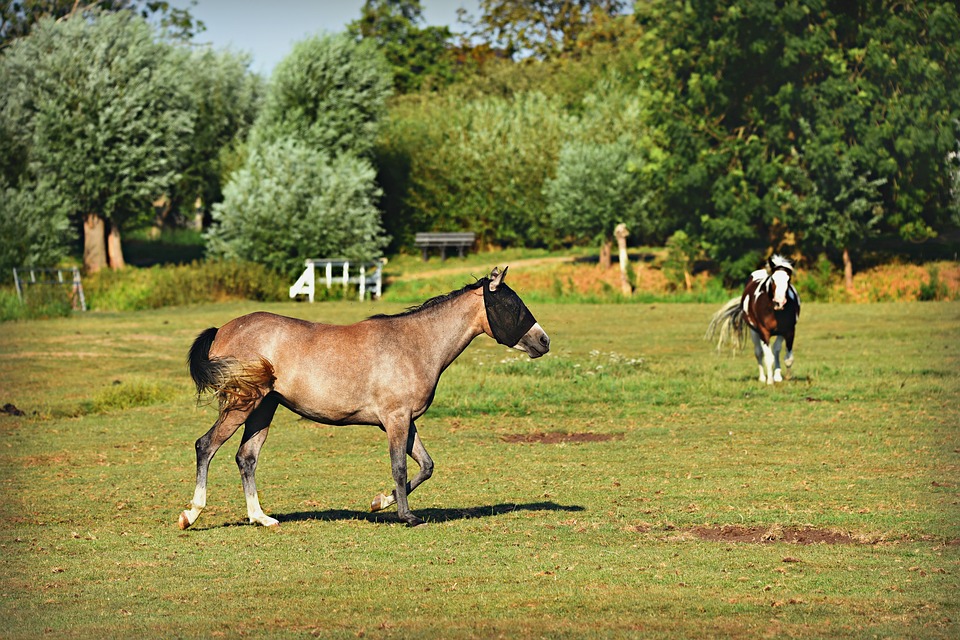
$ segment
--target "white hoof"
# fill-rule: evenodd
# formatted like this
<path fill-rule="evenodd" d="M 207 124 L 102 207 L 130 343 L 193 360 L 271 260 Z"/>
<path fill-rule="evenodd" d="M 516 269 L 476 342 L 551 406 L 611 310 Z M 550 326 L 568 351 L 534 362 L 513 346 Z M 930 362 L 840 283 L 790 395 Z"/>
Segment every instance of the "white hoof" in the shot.
<path fill-rule="evenodd" d="M 249 520 L 251 524 L 259 524 L 266 527 L 279 527 L 279 521 L 274 518 L 268 516 L 264 514 L 260 514 L 258 515 L 250 515 Z"/>
<path fill-rule="evenodd" d="M 392 493 L 387 495 L 380 493 L 371 501 L 371 512 L 376 512 L 386 508 L 392 505 L 396 502 L 394 495 Z"/>
<path fill-rule="evenodd" d="M 783 378 L 782 373 L 780 369 L 776 369 L 778 370 L 775 370 L 773 378 L 774 382 L 782 382 Z"/>

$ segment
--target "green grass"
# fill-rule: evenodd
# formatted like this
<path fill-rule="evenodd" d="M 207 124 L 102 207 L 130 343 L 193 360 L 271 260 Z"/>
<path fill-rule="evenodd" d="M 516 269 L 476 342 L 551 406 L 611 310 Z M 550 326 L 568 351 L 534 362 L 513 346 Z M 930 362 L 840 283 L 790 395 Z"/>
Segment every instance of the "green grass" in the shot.
<path fill-rule="evenodd" d="M 230 303 L 127 313 L 96 312 L 60 319 L 5 324 L 0 342 L 0 407 L 11 402 L 26 416 L 0 415 L 0 604 L 6 637 L 496 637 L 886 637 L 955 638 L 960 630 L 960 381 L 960 302 L 856 305 L 807 304 L 799 330 L 793 380 L 772 388 L 757 384 L 753 355 L 717 355 L 701 338 L 716 304 L 535 305 L 532 310 L 554 340 L 551 354 L 532 362 L 481 336 L 443 375 L 434 406 L 417 424 L 437 467 L 435 476 L 411 496 L 411 507 L 431 524 L 411 530 L 397 523 L 395 513 L 368 514 L 369 499 L 391 485 L 386 442 L 373 427 L 334 428 L 308 423 L 281 409 L 261 458 L 258 480 L 264 509 L 283 523 L 279 532 L 247 525 L 232 440 L 212 463 L 208 508 L 189 532 L 176 529 L 176 517 L 193 493 L 193 442 L 215 419 L 212 405 L 197 406 L 183 358 L 198 331 L 259 307 L 315 320 L 346 322 L 404 307 L 397 303 Z M 698 525 L 805 526 L 850 534 L 858 544 L 761 544 L 703 541 L 690 531 Z M 615 437 L 602 442 L 546 444 L 506 442 L 505 437 L 546 432 L 607 434 Z"/>

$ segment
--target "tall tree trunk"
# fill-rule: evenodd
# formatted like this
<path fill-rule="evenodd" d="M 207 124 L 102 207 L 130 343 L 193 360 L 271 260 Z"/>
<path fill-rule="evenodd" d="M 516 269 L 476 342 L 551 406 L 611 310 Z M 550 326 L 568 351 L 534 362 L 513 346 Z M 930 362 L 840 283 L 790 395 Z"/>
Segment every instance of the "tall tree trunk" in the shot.
<path fill-rule="evenodd" d="M 109 262 L 111 269 L 122 269 L 126 267 L 122 251 L 120 231 L 116 225 L 111 224 L 107 241 L 107 246 Z"/>
<path fill-rule="evenodd" d="M 609 269 L 612 263 L 611 255 L 612 251 L 612 243 L 609 238 L 605 237 L 602 242 L 601 246 L 598 266 L 604 270 Z"/>
<path fill-rule="evenodd" d="M 626 240 L 629 232 L 625 224 L 621 223 L 616 226 L 614 233 L 618 243 L 619 261 L 621 280 L 621 290 L 624 295 L 630 296 L 632 293 L 632 287 L 629 281 L 627 270 L 628 263 L 627 246 Z"/>
<path fill-rule="evenodd" d="M 848 249 L 844 247 L 843 254 L 844 276 L 845 289 L 850 292 L 854 291 L 853 276 L 853 269 Z"/>
<path fill-rule="evenodd" d="M 83 224 L 84 232 L 84 268 L 87 273 L 96 273 L 107 266 L 107 255 L 105 239 L 105 221 L 101 216 L 95 213 L 87 213 L 84 218 Z"/>

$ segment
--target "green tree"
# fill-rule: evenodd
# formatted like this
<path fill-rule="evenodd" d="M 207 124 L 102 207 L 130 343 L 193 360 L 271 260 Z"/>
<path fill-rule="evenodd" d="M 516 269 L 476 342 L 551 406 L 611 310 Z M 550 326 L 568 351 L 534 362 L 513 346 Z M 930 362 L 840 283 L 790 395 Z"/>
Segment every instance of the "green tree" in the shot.
<path fill-rule="evenodd" d="M 311 257 L 368 260 L 376 258 L 389 239 L 384 235 L 376 202 L 381 193 L 375 182 L 375 170 L 368 159 L 392 84 L 387 64 L 371 43 L 359 43 L 344 34 L 336 36 L 318 36 L 299 43 L 276 68 L 262 108 L 251 132 L 246 162 L 225 187 L 223 202 L 213 208 L 214 225 L 207 235 L 210 255 L 257 261 L 283 273 L 294 273 L 302 268 L 303 260 Z"/>
<path fill-rule="evenodd" d="M 392 90 L 392 82 L 388 65 L 372 41 L 358 43 L 346 34 L 313 37 L 295 44 L 291 53 L 277 65 L 262 109 L 253 129 L 253 143 L 292 137 L 315 149 L 327 151 L 331 156 L 346 152 L 358 155 L 367 155 L 373 147 L 380 122 L 386 111 L 386 101 Z"/>
<path fill-rule="evenodd" d="M 639 172 L 639 162 L 631 144 L 626 141 L 605 144 L 574 142 L 565 144 L 561 150 L 555 178 L 548 180 L 544 188 L 547 205 L 554 227 L 560 236 L 569 235 L 575 238 L 599 241 L 601 245 L 601 266 L 609 267 L 615 225 L 624 222 L 635 236 L 643 237 L 648 226 L 645 216 L 645 204 Z"/>
<path fill-rule="evenodd" d="M 287 138 L 264 143 L 253 149 L 247 162 L 226 187 L 223 202 L 213 206 L 213 217 L 217 223 L 208 234 L 208 253 L 212 256 L 260 263 L 280 273 L 295 274 L 302 270 L 305 258 L 340 258 L 359 261 L 378 258 L 387 241 L 380 223 L 380 213 L 374 205 L 380 194 L 374 182 L 375 172 L 369 161 L 347 154 L 333 157 L 298 140 Z"/>
<path fill-rule="evenodd" d="M 194 131 L 190 145 L 186 146 L 181 177 L 170 195 L 170 208 L 192 210 L 195 201 L 208 208 L 222 199 L 222 187 L 234 169 L 233 160 L 245 142 L 258 112 L 264 92 L 263 79 L 249 71 L 250 59 L 248 55 L 203 48 L 192 51 L 185 78 L 195 105 Z"/>
<path fill-rule="evenodd" d="M 152 215 L 151 202 L 177 182 L 182 153 L 193 130 L 193 106 L 182 78 L 184 52 L 159 40 L 146 21 L 128 12 L 108 14 L 88 13 L 57 22 L 51 19 L 40 20 L 29 37 L 17 39 L 0 58 L 0 76 L 4 83 L 0 105 L 1 130 L 8 133 L 13 146 L 11 155 L 19 159 L 9 171 L 22 171 L 18 184 L 29 184 L 44 178 L 55 182 L 74 219 L 84 221 L 84 267 L 93 272 L 109 264 L 118 268 L 124 264 L 120 243 L 120 230 L 146 223 Z"/>
<path fill-rule="evenodd" d="M 622 0 L 480 0 L 480 16 L 474 22 L 474 31 L 472 37 L 489 43 L 494 47 L 502 49 L 511 57 L 531 54 L 539 58 L 547 58 L 572 49 L 581 33 L 586 32 L 600 17 L 618 15 L 626 3 Z"/>
<path fill-rule="evenodd" d="M 48 177 L 33 183 L 22 183 L 16 188 L 7 186 L 4 179 L 0 176 L 0 239 L 0 272 L 9 273 L 10 269 L 23 266 L 44 267 L 54 266 L 67 255 L 70 243 L 75 233 L 70 223 L 69 212 L 65 200 Z"/>
<path fill-rule="evenodd" d="M 94 2 L 79 2 L 75 0 L 4 0 L 0 6 L 0 50 L 10 44 L 14 39 L 28 35 L 34 24 L 44 18 L 61 19 L 83 11 L 95 5 L 98 10 L 104 12 L 126 11 L 139 14 L 144 18 L 156 19 L 168 35 L 181 40 L 188 40 L 205 29 L 204 22 L 194 19 L 189 10 L 172 6 L 169 2 L 153 0 L 98 0 Z M 192 0 L 191 5 L 195 5 L 197 0 Z"/>
<path fill-rule="evenodd" d="M 749 0 L 695 1 L 682 4 L 660 1 L 637 4 L 637 21 L 645 29 L 643 77 L 657 95 L 661 109 L 652 113 L 652 123 L 661 131 L 670 154 L 662 165 L 662 206 L 681 228 L 701 241 L 731 282 L 742 278 L 770 251 L 794 240 L 808 254 L 823 249 L 846 254 L 845 238 L 884 233 L 922 240 L 951 222 L 949 203 L 950 166 L 946 159 L 956 142 L 954 123 L 960 113 L 960 23 L 955 2 L 783 2 Z M 820 233 L 821 227 L 840 229 L 852 223 L 856 233 Z M 804 204 L 809 197 L 821 204 Z"/>
<path fill-rule="evenodd" d="M 390 178 L 385 184 L 391 188 L 386 225 L 393 234 L 409 240 L 414 231 L 475 231 L 484 246 L 549 246 L 555 238 L 542 191 L 545 180 L 553 173 L 561 147 L 575 121 L 564 114 L 560 102 L 537 92 L 521 93 L 509 99 L 493 96 L 480 98 L 464 103 L 456 94 L 429 100 L 411 99 L 396 105 L 382 134 L 378 151 L 381 167 Z"/>
<path fill-rule="evenodd" d="M 420 0 L 366 0 L 362 9 L 361 18 L 348 25 L 348 33 L 360 40 L 372 41 L 388 61 L 392 69 L 395 90 L 401 94 L 415 92 L 426 86 L 432 87 L 443 86 L 452 80 L 455 72 L 454 63 L 448 42 L 453 36 L 448 27 L 420 26 L 424 20 Z"/>

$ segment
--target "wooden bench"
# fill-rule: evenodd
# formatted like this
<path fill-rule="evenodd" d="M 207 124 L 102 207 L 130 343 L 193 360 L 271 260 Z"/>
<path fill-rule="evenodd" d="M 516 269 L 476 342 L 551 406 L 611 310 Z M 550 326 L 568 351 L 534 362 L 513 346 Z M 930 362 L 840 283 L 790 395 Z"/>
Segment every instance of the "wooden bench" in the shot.
<path fill-rule="evenodd" d="M 305 269 L 297 281 L 289 288 L 289 297 L 294 298 L 298 295 L 307 295 L 310 302 L 314 301 L 317 268 L 321 268 L 321 275 L 324 279 L 328 290 L 336 281 L 346 287 L 351 284 L 357 284 L 359 289 L 359 300 L 363 302 L 367 290 L 371 289 L 373 298 L 380 298 L 382 291 L 382 269 L 385 259 L 381 259 L 371 262 L 352 262 L 345 260 L 323 259 L 305 259 Z M 355 271 L 351 276 L 351 269 Z"/>
<path fill-rule="evenodd" d="M 415 237 L 415 245 L 422 250 L 422 259 L 427 262 L 430 248 L 440 248 L 441 261 L 446 259 L 446 249 L 449 247 L 457 248 L 459 252 L 459 257 L 464 257 L 464 251 L 472 247 L 475 244 L 476 234 L 472 232 L 418 232 Z"/>

